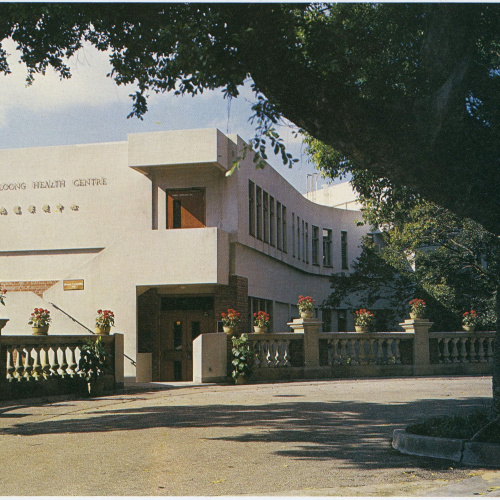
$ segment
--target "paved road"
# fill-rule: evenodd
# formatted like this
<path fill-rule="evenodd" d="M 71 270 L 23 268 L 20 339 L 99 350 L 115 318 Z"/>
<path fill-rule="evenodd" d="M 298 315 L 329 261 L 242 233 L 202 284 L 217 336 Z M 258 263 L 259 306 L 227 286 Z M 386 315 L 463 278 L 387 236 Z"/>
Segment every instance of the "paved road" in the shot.
<path fill-rule="evenodd" d="M 350 496 L 500 496 L 500 471 L 457 467 L 453 462 L 403 455 L 391 449 L 392 431 L 427 416 L 447 414 L 466 408 L 488 404 L 491 393 L 491 377 L 429 378 L 353 380 L 264 384 L 241 386 L 195 385 L 170 385 L 154 391 L 144 387 L 136 392 L 88 400 L 66 401 L 0 407 L 0 495 L 109 495 L 146 496 L 161 495 Z"/>

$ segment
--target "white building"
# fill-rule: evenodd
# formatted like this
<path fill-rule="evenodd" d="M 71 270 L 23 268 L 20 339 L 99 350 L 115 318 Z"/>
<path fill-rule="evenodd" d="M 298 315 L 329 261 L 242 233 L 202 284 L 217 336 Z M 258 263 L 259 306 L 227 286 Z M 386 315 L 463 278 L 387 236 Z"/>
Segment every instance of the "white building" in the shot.
<path fill-rule="evenodd" d="M 29 334 L 27 319 L 34 307 L 44 306 L 54 314 L 50 334 L 87 333 L 84 327 L 93 328 L 96 309 L 113 309 L 116 319 L 115 330 L 125 334 L 125 354 L 137 364 L 126 363 L 125 375 L 140 380 L 189 380 L 192 375 L 191 353 L 192 341 L 199 333 L 218 331 L 220 313 L 231 307 L 243 313 L 247 332 L 253 311 L 265 310 L 271 314 L 273 331 L 290 331 L 286 324 L 297 315 L 296 303 L 299 295 L 312 295 L 319 306 L 330 293 L 329 277 L 333 272 L 348 271 L 350 264 L 359 254 L 360 237 L 368 231 L 354 223 L 362 217 L 359 212 L 320 205 L 307 200 L 270 166 L 257 171 L 248 155 L 241 168 L 231 176 L 225 175 L 243 146 L 242 138 L 224 135 L 215 129 L 130 134 L 125 142 L 20 149 L 0 151 L 0 284 L 8 290 L 6 307 L 0 310 L 0 315 L 9 318 L 4 334 Z M 352 328 L 352 320 L 346 314 L 317 310 L 329 330 Z"/>

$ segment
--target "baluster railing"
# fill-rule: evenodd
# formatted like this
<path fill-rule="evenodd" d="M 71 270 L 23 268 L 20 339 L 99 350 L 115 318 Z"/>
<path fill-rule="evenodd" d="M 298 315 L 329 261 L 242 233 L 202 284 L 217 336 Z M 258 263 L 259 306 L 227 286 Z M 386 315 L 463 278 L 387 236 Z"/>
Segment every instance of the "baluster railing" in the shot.
<path fill-rule="evenodd" d="M 69 387 L 80 387 L 78 368 L 78 363 L 80 355 L 80 345 L 91 337 L 87 335 L 51 335 L 47 336 L 15 335 L 0 335 L 0 400 L 23 394 L 37 394 L 35 386 L 44 387 L 43 391 L 54 391 L 59 394 Z M 115 352 L 115 335 L 102 338 L 107 350 L 112 356 Z M 75 378 L 75 384 L 58 384 L 57 380 Z M 43 384 L 46 379 L 50 379 L 57 383 Z M 123 337 L 120 333 L 116 335 L 122 345 Z M 279 364 L 286 364 L 287 360 L 279 358 Z M 114 370 L 116 361 L 109 367 Z M 31 387 L 26 391 L 27 386 Z M 123 358 L 119 359 L 123 362 Z"/>
<path fill-rule="evenodd" d="M 453 332 L 432 332 L 428 338 L 437 340 L 437 355 L 438 363 L 445 364 L 461 364 L 492 363 L 494 335 L 494 332 L 479 332 L 475 333 Z"/>

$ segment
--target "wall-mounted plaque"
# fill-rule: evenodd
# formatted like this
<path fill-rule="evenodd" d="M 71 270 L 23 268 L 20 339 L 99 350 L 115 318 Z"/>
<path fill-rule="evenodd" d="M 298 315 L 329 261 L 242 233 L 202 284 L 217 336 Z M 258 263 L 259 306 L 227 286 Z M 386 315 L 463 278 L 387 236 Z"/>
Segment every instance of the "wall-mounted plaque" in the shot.
<path fill-rule="evenodd" d="M 63 287 L 65 291 L 72 290 L 83 290 L 84 288 L 84 281 L 83 279 L 79 279 L 77 280 L 63 280 Z"/>

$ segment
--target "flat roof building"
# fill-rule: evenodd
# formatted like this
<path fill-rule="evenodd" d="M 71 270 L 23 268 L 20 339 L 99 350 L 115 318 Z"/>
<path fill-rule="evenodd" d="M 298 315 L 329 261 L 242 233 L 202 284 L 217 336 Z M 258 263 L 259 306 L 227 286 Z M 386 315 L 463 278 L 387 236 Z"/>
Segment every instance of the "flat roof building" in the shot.
<path fill-rule="evenodd" d="M 11 318 L 3 332 L 7 334 L 28 334 L 28 317 L 34 307 L 49 305 L 54 317 L 50 334 L 82 334 L 93 328 L 96 309 L 113 309 L 116 319 L 116 330 L 125 334 L 125 355 L 135 363 L 126 363 L 125 375 L 141 381 L 189 380 L 192 376 L 191 347 L 196 335 L 220 330 L 220 314 L 231 306 L 244 314 L 244 330 L 250 330 L 252 313 L 262 309 L 270 313 L 272 331 L 288 331 L 287 322 L 298 315 L 296 306 L 298 295 L 311 295 L 319 306 L 331 291 L 329 277 L 333 272 L 348 271 L 352 261 L 359 255 L 360 239 L 368 230 L 355 224 L 362 217 L 359 211 L 334 208 L 310 202 L 269 165 L 264 169 L 256 169 L 249 154 L 232 176 L 225 176 L 244 146 L 242 138 L 209 129 L 132 134 L 123 142 L 6 150 L 0 150 L 0 284 L 9 291 L 5 308 L 0 309 L 0 315 Z M 317 311 L 328 330 L 344 330 L 353 323 L 341 312 Z"/>

